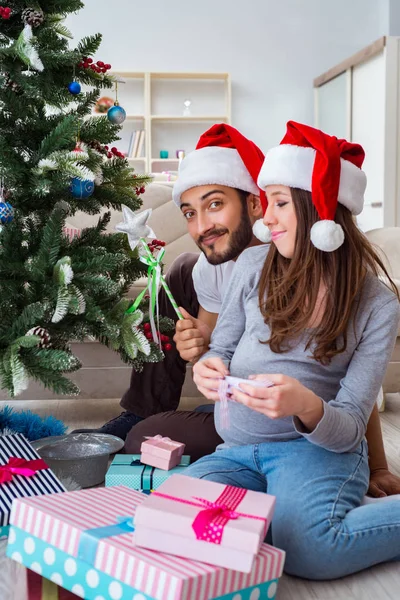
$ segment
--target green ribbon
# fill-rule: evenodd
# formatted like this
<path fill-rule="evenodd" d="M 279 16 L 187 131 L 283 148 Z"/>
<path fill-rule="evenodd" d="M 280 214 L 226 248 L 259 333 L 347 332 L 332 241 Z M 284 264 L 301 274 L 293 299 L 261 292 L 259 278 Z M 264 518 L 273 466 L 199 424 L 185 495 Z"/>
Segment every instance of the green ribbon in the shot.
<path fill-rule="evenodd" d="M 129 314 L 137 310 L 147 291 L 150 293 L 150 302 L 149 313 L 150 323 L 154 341 L 158 341 L 159 345 L 161 345 L 155 323 L 155 314 L 157 319 L 157 326 L 159 319 L 158 296 L 159 287 L 162 282 L 161 263 L 165 253 L 165 249 L 163 247 L 157 254 L 157 256 L 153 256 L 144 239 L 140 239 L 147 254 L 140 256 L 140 261 L 148 266 L 148 282 L 146 288 L 141 292 L 132 305 L 126 312 Z"/>

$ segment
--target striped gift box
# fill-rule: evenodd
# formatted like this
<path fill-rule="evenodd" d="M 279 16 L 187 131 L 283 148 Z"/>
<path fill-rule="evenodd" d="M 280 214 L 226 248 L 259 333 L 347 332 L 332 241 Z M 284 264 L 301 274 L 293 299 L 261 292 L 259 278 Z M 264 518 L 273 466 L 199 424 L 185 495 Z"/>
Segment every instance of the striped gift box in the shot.
<path fill-rule="evenodd" d="M 156 489 L 169 477 L 173 474 L 184 473 L 185 469 L 190 463 L 190 457 L 186 455 L 182 456 L 180 464 L 168 471 L 160 469 L 140 463 L 141 454 L 116 454 L 106 474 L 105 483 L 106 487 L 121 485 L 140 491 L 149 493 L 152 490 Z"/>
<path fill-rule="evenodd" d="M 53 496 L 20 499 L 14 502 L 11 517 L 11 527 L 7 551 L 8 556 L 85 599 L 107 598 L 114 600 L 199 600 L 223 599 L 248 600 L 258 597 L 275 598 L 277 582 L 283 570 L 285 552 L 263 544 L 251 573 L 238 572 L 134 547 L 134 530 L 124 529 L 115 536 L 103 537 L 109 529 L 134 514 L 136 506 L 142 503 L 147 496 L 123 486 L 107 488 L 89 489 Z"/>
<path fill-rule="evenodd" d="M 64 487 L 49 468 L 37 472 L 34 476 L 28 477 L 22 475 L 14 474 L 12 481 L 0 483 L 0 537 L 7 534 L 11 507 L 14 499 L 19 498 L 43 495 L 66 491 Z M 13 434 L 9 435 L 0 436 L 0 466 L 7 464 L 12 457 L 23 458 L 27 460 L 35 460 L 41 458 L 22 434 Z"/>
<path fill-rule="evenodd" d="M 80 236 L 81 232 L 81 229 L 72 226 L 67 223 L 64 227 L 63 229 L 64 235 L 66 235 L 69 239 L 71 243 L 76 236 Z"/>

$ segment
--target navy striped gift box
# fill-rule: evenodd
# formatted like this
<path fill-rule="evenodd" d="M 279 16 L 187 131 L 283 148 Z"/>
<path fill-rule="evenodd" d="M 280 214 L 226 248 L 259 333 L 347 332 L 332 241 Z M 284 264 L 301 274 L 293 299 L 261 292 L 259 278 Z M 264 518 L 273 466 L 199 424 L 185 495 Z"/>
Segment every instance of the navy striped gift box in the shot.
<path fill-rule="evenodd" d="M 67 491 L 50 469 L 44 469 L 29 477 L 21 475 L 15 474 L 11 481 L 0 483 L 0 532 L 6 533 L 12 504 L 14 498 L 36 496 Z M 23 458 L 27 460 L 35 460 L 41 458 L 22 434 L 13 434 L 9 435 L 0 436 L 0 465 L 6 465 L 11 457 Z"/>

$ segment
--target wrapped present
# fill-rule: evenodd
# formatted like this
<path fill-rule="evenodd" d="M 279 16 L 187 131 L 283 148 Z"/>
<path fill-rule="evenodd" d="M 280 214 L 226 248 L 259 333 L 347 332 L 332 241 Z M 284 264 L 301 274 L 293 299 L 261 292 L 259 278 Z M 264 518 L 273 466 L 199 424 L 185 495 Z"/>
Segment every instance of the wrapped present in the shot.
<path fill-rule="evenodd" d="M 130 488 L 147 493 L 159 487 L 171 474 L 184 472 L 186 467 L 190 465 L 190 457 L 186 455 L 182 456 L 179 465 L 171 470 L 167 471 L 146 465 L 141 462 L 139 454 L 130 455 L 126 454 L 116 454 L 106 475 L 105 484 L 108 487 L 119 485 L 124 485 Z"/>
<path fill-rule="evenodd" d="M 174 441 L 167 437 L 162 437 L 160 434 L 152 437 L 148 437 L 141 445 L 141 462 L 159 469 L 169 470 L 179 465 L 185 448 L 185 444 Z"/>
<path fill-rule="evenodd" d="M 237 600 L 237 594 L 243 590 L 242 600 L 255 597 L 275 598 L 277 583 L 283 569 L 285 552 L 263 544 L 251 573 L 246 574 L 142 549 L 136 547 L 133 520 L 137 507 L 149 496 L 122 486 L 106 488 L 93 488 L 52 496 L 18 499 L 13 505 L 7 551 L 8 556 L 84 599 L 89 600 L 107 599 L 114 600 Z"/>
<path fill-rule="evenodd" d="M 63 229 L 63 231 L 64 235 L 68 237 L 70 241 L 71 242 L 72 242 L 74 238 L 81 235 L 81 229 L 79 229 L 75 227 L 68 224 L 66 224 Z"/>
<path fill-rule="evenodd" d="M 8 526 L 12 503 L 15 498 L 48 494 L 66 491 L 64 487 L 22 434 L 0 435 L 0 537 L 8 534 Z"/>
<path fill-rule="evenodd" d="M 156 550 L 244 572 L 250 572 L 257 554 L 265 537 L 272 518 L 275 504 L 275 496 L 200 479 L 196 479 L 179 474 L 171 476 L 138 507 L 135 521 L 136 529 L 135 542 L 140 547 Z"/>
<path fill-rule="evenodd" d="M 27 576 L 27 600 L 76 600 L 80 597 L 59 586 L 55 583 L 43 577 L 37 573 L 29 569 L 26 570 Z"/>

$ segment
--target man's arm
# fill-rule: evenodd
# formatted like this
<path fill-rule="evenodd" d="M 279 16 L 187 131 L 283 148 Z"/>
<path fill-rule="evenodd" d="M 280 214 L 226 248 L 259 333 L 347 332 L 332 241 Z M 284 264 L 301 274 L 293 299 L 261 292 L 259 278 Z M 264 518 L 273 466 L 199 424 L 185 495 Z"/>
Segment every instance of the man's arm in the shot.
<path fill-rule="evenodd" d="M 382 497 L 400 493 L 400 477 L 394 475 L 389 471 L 383 443 L 382 433 L 378 408 L 375 404 L 368 423 L 366 433 L 366 438 L 368 443 L 369 453 L 370 482 L 368 494 L 375 497 Z"/>
<path fill-rule="evenodd" d="M 214 329 L 215 328 L 218 317 L 218 313 L 213 313 L 206 310 L 201 306 L 199 306 L 198 318 L 199 320 L 207 325 L 211 333 Z"/>
<path fill-rule="evenodd" d="M 189 362 L 196 363 L 201 357 L 208 350 L 212 332 L 214 329 L 218 318 L 218 314 L 207 311 L 200 306 L 197 318 L 191 316 L 188 312 L 181 308 L 180 309 L 185 319 L 177 321 L 174 339 L 181 358 Z"/>

